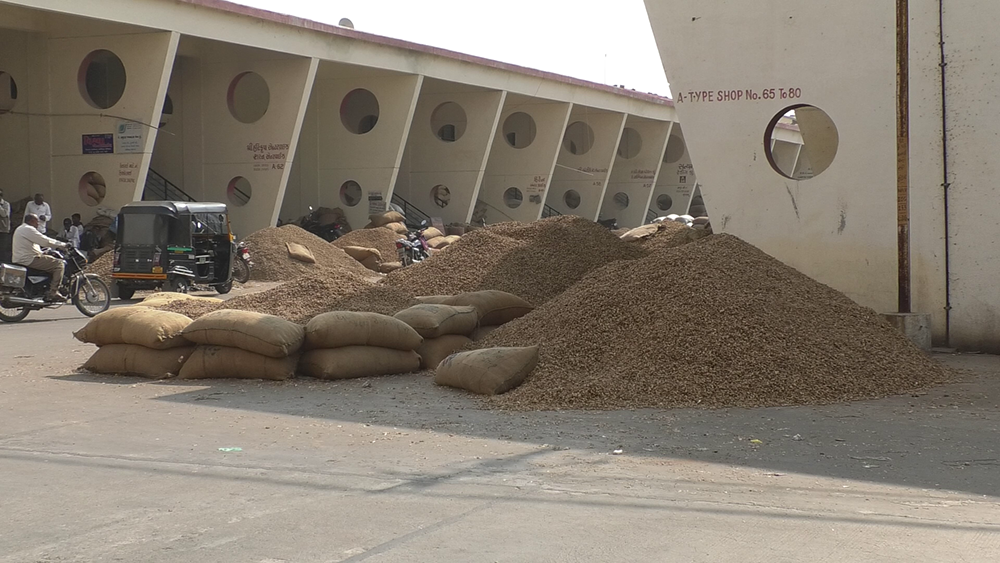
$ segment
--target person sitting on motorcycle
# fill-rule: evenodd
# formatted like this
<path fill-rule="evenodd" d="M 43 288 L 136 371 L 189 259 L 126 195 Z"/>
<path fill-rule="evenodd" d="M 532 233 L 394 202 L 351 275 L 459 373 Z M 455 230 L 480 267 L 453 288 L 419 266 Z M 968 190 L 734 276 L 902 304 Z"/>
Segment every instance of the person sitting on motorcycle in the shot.
<path fill-rule="evenodd" d="M 64 273 L 65 265 L 64 260 L 43 254 L 42 247 L 51 248 L 69 248 L 70 245 L 51 238 L 38 231 L 39 220 L 38 216 L 31 214 L 25 214 L 22 225 L 16 228 L 12 237 L 12 263 L 37 270 L 47 272 L 51 277 L 50 289 L 45 299 L 49 301 L 64 301 L 68 298 L 59 291 Z"/>

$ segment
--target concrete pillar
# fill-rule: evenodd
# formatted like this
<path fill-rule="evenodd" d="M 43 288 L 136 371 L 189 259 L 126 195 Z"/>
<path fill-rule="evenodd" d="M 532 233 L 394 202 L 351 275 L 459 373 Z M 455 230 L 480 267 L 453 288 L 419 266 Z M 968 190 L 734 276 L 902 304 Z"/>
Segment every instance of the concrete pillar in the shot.
<path fill-rule="evenodd" d="M 5 103 L 0 114 L 0 154 L 4 154 L 4 179 L 2 185 L 6 201 L 17 201 L 40 190 L 50 193 L 50 183 L 33 180 L 31 139 L 33 131 L 44 136 L 42 147 L 47 148 L 49 136 L 49 118 L 42 115 L 32 116 L 32 112 L 42 114 L 47 112 L 47 89 L 43 84 L 47 82 L 45 42 L 40 35 L 4 29 L 0 33 L 0 85 Z M 45 172 L 43 179 L 49 175 L 48 150 L 45 150 L 42 168 Z M 11 99 L 11 88 L 16 91 L 16 98 Z"/>
<path fill-rule="evenodd" d="M 799 157 L 802 149 L 802 145 L 774 139 L 772 139 L 771 150 L 772 158 L 776 166 L 790 176 L 794 177 L 795 172 L 799 161 Z"/>
<path fill-rule="evenodd" d="M 600 219 L 616 219 L 620 227 L 625 228 L 637 227 L 645 223 L 654 189 L 658 171 L 661 167 L 662 160 L 672 123 L 628 116 L 616 156 L 600 212 Z"/>
<path fill-rule="evenodd" d="M 563 140 L 556 168 L 546 203 L 562 214 L 582 216 L 592 220 L 597 220 L 627 115 L 623 113 L 611 112 L 574 104 Z"/>
<path fill-rule="evenodd" d="M 674 123 L 663 155 L 661 168 L 649 207 L 657 216 L 663 216 L 671 214 L 685 214 L 689 207 L 697 180 L 685 140 L 683 130 L 679 123 Z"/>
<path fill-rule="evenodd" d="M 293 170 L 296 176 L 288 187 L 281 214 L 284 219 L 292 219 L 306 213 L 309 206 L 339 207 L 343 210 L 352 229 L 362 228 L 367 222 L 369 214 L 385 210 L 399 171 L 399 167 L 422 80 L 422 76 L 401 74 L 327 62 L 322 62 L 320 66 L 303 129 Z"/>
<path fill-rule="evenodd" d="M 571 109 L 571 104 L 543 100 L 508 94 L 496 132 L 479 197 L 481 204 L 485 209 L 483 217 L 487 223 L 510 221 L 530 222 L 539 219 L 542 215 L 546 195 L 560 149 L 563 135 Z"/>
<path fill-rule="evenodd" d="M 483 178 L 506 94 L 502 91 L 487 90 L 439 80 L 425 79 L 423 83 L 411 126 L 395 190 L 402 197 L 431 217 L 440 217 L 445 223 L 468 222 L 471 218 Z"/>
<path fill-rule="evenodd" d="M 82 37 L 52 37 L 48 43 L 50 84 L 48 113 L 52 114 L 51 163 L 51 190 L 40 189 L 48 195 L 56 221 L 79 211 L 86 219 L 94 215 L 99 206 L 115 210 L 141 196 L 145 174 L 152 151 L 162 98 L 177 47 L 179 35 L 173 32 Z"/>

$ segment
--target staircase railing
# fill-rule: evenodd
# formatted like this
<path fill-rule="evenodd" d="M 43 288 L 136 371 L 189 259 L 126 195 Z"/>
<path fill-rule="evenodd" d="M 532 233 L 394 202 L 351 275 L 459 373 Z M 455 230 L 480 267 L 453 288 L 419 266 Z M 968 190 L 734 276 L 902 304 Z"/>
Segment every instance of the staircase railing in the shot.
<path fill-rule="evenodd" d="M 651 209 L 647 210 L 646 218 L 646 222 L 647 224 L 651 223 L 660 216 L 657 212 Z"/>
<path fill-rule="evenodd" d="M 402 208 L 406 225 L 412 228 L 420 227 L 421 222 L 426 221 L 430 224 L 430 216 L 425 213 L 394 192 L 391 198 L 392 203 Z"/>
<path fill-rule="evenodd" d="M 160 174 L 149 168 L 147 175 L 143 193 L 142 200 L 147 201 L 186 201 L 193 202 L 195 199 Z"/>
<path fill-rule="evenodd" d="M 562 216 L 562 213 L 550 206 L 544 203 L 541 218 L 546 218 L 558 216 Z"/>

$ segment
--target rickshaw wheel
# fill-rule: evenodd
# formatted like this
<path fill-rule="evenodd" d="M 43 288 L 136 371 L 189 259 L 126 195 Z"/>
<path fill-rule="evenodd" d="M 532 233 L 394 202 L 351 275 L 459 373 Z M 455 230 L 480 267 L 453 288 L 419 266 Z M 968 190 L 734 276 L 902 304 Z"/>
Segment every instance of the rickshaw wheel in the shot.
<path fill-rule="evenodd" d="M 190 284 L 187 278 L 181 277 L 173 277 L 167 280 L 165 289 L 168 291 L 185 294 L 189 292 Z"/>
<path fill-rule="evenodd" d="M 117 284 L 117 295 L 120 300 L 130 300 L 134 296 L 135 290 L 134 288 L 122 286 L 121 284 Z"/>
<path fill-rule="evenodd" d="M 233 281 L 231 280 L 225 283 L 215 286 L 215 290 L 220 294 L 226 294 L 230 292 L 233 286 Z"/>

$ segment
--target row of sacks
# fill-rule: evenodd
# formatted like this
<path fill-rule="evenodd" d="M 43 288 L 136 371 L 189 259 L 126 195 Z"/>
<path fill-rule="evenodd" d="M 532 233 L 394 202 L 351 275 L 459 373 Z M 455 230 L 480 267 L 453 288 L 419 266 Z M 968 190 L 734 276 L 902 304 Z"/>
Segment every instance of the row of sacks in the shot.
<path fill-rule="evenodd" d="M 269 315 L 237 310 L 218 310 L 193 321 L 184 315 L 140 306 L 116 308 L 96 316 L 74 337 L 99 347 L 83 368 L 94 373 L 129 374 L 155 378 L 177 377 L 181 379 L 231 378 L 285 380 L 296 373 L 323 379 L 341 379 L 410 373 L 425 369 L 436 369 L 435 383 L 487 394 L 502 393 L 520 384 L 534 368 L 538 354 L 538 348 L 501 348 L 455 353 L 469 345 L 477 332 L 490 329 L 531 311 L 530 304 L 504 292 L 477 292 L 458 296 L 426 298 L 436 301 L 444 300 L 464 304 L 422 303 L 391 317 L 374 313 L 334 311 L 318 315 L 304 326 Z"/>

